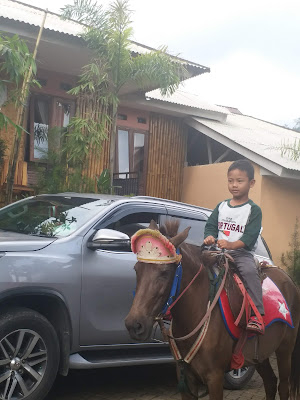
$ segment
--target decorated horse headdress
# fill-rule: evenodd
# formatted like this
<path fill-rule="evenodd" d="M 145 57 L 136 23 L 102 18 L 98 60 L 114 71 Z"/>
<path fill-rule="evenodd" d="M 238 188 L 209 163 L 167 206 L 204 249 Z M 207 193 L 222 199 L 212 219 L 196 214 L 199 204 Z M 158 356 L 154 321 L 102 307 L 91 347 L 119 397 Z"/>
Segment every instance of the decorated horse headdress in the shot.
<path fill-rule="evenodd" d="M 176 253 L 176 249 L 174 245 L 162 234 L 158 230 L 148 229 L 142 229 L 138 231 L 132 236 L 131 241 L 131 246 L 133 253 L 137 254 L 138 261 L 147 263 L 160 264 L 164 264 L 179 263 L 181 259 L 181 255 Z"/>

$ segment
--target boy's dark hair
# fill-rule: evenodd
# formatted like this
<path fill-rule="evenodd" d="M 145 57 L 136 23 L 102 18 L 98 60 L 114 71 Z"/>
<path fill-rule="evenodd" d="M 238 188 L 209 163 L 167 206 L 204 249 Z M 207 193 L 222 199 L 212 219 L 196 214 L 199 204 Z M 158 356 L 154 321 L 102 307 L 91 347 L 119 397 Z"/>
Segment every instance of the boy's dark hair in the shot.
<path fill-rule="evenodd" d="M 249 161 L 245 159 L 241 159 L 233 162 L 228 169 L 228 173 L 233 170 L 238 169 L 246 172 L 249 179 L 250 180 L 254 179 L 254 170 L 253 166 Z"/>

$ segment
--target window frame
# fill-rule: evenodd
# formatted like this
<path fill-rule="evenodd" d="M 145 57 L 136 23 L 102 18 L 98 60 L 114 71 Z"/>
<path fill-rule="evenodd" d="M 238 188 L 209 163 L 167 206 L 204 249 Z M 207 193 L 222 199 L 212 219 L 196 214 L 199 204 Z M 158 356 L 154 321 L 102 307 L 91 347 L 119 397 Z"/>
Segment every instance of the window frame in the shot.
<path fill-rule="evenodd" d="M 106 229 L 109 224 L 116 222 L 121 219 L 127 216 L 132 214 L 147 213 L 153 213 L 158 214 L 159 218 L 159 224 L 160 222 L 161 215 L 167 217 L 167 210 L 165 206 L 161 204 L 146 204 L 136 203 L 130 202 L 125 205 L 121 205 L 114 209 L 108 214 L 103 218 L 99 221 L 96 224 L 93 228 L 93 232 L 94 231 L 89 240 L 94 236 L 95 232 L 101 229 Z M 115 252 L 124 252 L 124 250 L 119 250 L 109 250 Z M 128 251 L 125 252 L 128 253 Z"/>
<path fill-rule="evenodd" d="M 114 169 L 115 174 L 120 174 L 123 172 L 119 170 L 119 165 L 118 158 L 119 160 L 118 131 L 123 130 L 128 132 L 128 138 L 129 160 L 129 173 L 139 172 L 133 170 L 133 162 L 134 140 L 134 133 L 144 134 L 144 164 L 143 173 L 141 177 L 144 182 L 147 175 L 148 165 L 148 159 L 149 137 L 149 131 L 140 129 L 131 128 L 124 125 L 117 125 L 116 130 L 116 146 L 115 151 L 116 153 Z"/>
<path fill-rule="evenodd" d="M 45 163 L 46 161 L 40 158 L 35 158 L 34 155 L 34 103 L 36 99 L 42 99 L 47 101 L 49 105 L 48 126 L 48 131 L 58 125 L 55 125 L 56 121 L 58 117 L 58 113 L 55 106 L 58 102 L 62 103 L 66 103 L 66 102 L 70 104 L 70 119 L 75 115 L 76 102 L 74 99 L 66 98 L 59 96 L 54 96 L 42 93 L 33 93 L 30 98 L 29 121 L 29 161 L 34 162 Z"/>

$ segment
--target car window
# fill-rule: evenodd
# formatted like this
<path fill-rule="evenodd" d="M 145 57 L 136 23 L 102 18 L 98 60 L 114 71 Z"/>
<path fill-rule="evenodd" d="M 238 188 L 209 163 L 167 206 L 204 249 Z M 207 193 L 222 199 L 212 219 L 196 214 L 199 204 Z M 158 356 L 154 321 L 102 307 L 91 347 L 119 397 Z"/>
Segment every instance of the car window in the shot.
<path fill-rule="evenodd" d="M 110 205 L 113 200 L 109 199 L 105 199 L 65 196 L 45 196 L 27 199 L 11 205 L 0 210 L 0 230 L 21 233 L 31 235 L 53 237 L 64 237 L 69 235 L 84 224 L 91 218 L 99 213 L 101 209 Z"/>
<path fill-rule="evenodd" d="M 258 244 L 256 250 L 255 249 L 255 254 L 263 257 L 268 258 L 272 260 L 272 258 L 269 250 L 266 244 L 264 239 L 260 236 L 259 236 L 258 240 Z"/>
<path fill-rule="evenodd" d="M 207 221 L 193 219 L 191 218 L 186 218 L 174 216 L 167 216 L 169 217 L 164 218 L 162 222 L 175 219 L 180 221 L 180 223 L 178 231 L 179 232 L 183 231 L 186 227 L 191 227 L 189 234 L 185 242 L 191 244 L 198 246 L 199 246 L 203 243 L 204 237 L 204 230 L 206 222 Z"/>
<path fill-rule="evenodd" d="M 140 229 L 144 229 L 148 227 L 152 219 L 159 225 L 159 214 L 152 212 L 140 212 L 138 213 L 131 213 L 105 226 L 105 224 L 101 227 L 104 228 L 111 229 L 119 231 L 126 234 L 131 237 Z"/>

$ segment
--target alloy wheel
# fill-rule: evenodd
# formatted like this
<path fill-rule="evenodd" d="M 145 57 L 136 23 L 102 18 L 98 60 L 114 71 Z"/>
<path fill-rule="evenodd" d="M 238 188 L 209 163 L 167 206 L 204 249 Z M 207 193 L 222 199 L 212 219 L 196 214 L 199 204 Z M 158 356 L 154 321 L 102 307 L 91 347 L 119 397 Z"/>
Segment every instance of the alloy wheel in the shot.
<path fill-rule="evenodd" d="M 0 342 L 0 400 L 17 400 L 24 399 L 34 391 L 40 383 L 44 375 L 47 364 L 47 349 L 43 340 L 38 333 L 28 329 L 20 329 L 6 335 Z"/>

